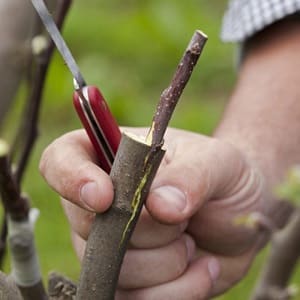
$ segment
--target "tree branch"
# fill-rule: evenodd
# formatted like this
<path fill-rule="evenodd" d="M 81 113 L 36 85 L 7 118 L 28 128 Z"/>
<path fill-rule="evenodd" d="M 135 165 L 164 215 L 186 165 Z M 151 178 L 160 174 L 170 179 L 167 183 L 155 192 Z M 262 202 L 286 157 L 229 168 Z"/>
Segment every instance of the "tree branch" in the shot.
<path fill-rule="evenodd" d="M 0 282 L 1 300 L 24 300 L 21 295 L 19 290 L 12 278 L 1 272 L 0 273 Z"/>
<path fill-rule="evenodd" d="M 34 222 L 32 215 L 33 210 L 29 210 L 29 205 L 27 199 L 21 195 L 20 188 L 20 182 L 29 159 L 37 134 L 38 120 L 43 88 L 49 64 L 54 48 L 54 44 L 49 39 L 47 49 L 38 53 L 35 66 L 34 75 L 28 100 L 28 107 L 24 114 L 23 126 L 21 126 L 17 135 L 22 143 L 15 143 L 14 146 L 19 147 L 23 146 L 15 174 L 12 173 L 11 162 L 8 155 L 9 149 L 2 141 L 0 152 L 0 191 L 8 222 L 8 240 L 11 252 L 12 270 L 13 276 L 20 290 L 24 300 L 43 300 L 48 298 L 43 286 L 34 240 Z M 59 27 L 61 27 L 70 6 L 71 0 L 63 0 L 59 2 L 57 22 Z M 11 154 L 16 152 L 12 150 Z"/>
<path fill-rule="evenodd" d="M 25 169 L 28 163 L 32 149 L 36 140 L 38 133 L 38 129 L 39 113 L 41 105 L 42 95 L 45 81 L 48 69 L 55 47 L 52 40 L 48 39 L 48 45 L 46 49 L 36 55 L 36 64 L 33 78 L 31 81 L 31 87 L 27 102 L 28 104 L 27 108 L 24 113 L 22 122 L 16 138 L 12 152 L 15 153 L 17 148 L 22 148 L 18 162 L 15 176 L 18 183 L 20 183 Z M 56 22 L 59 29 L 61 29 L 72 2 L 72 0 L 60 0 L 56 12 L 57 10 Z"/>
<path fill-rule="evenodd" d="M 198 30 L 194 35 L 190 44 L 177 70 L 170 87 L 163 93 L 147 141 L 142 141 L 131 135 L 123 135 L 111 172 L 111 176 L 115 191 L 113 204 L 107 212 L 96 215 L 86 247 L 78 289 L 77 300 L 109 300 L 114 299 L 115 292 L 122 262 L 132 233 L 138 220 L 141 210 L 149 192 L 150 187 L 164 154 L 164 150 L 161 149 L 163 136 L 176 104 L 189 78 L 201 52 L 204 43 L 203 36 Z"/>
<path fill-rule="evenodd" d="M 164 90 L 162 94 L 157 108 L 156 113 L 153 119 L 152 125 L 147 137 L 147 141 L 151 141 L 152 145 L 159 145 L 162 143 L 164 134 L 179 99 L 186 85 L 189 80 L 195 66 L 202 52 L 204 46 L 207 40 L 207 36 L 200 31 L 195 31 L 195 32 L 180 62 L 169 86 L 169 87 Z"/>
<path fill-rule="evenodd" d="M 16 183 L 8 160 L 8 146 L 2 141 L 0 141 L 0 193 L 3 204 L 8 217 L 8 242 L 10 247 L 11 253 L 12 270 L 13 276 L 22 294 L 24 300 L 40 300 L 47 299 L 45 291 L 42 283 L 38 260 L 34 243 L 33 223 L 29 215 L 29 207 L 28 200 L 21 195 L 19 187 Z"/>
<path fill-rule="evenodd" d="M 275 300 L 279 299 L 286 300 L 292 296 L 287 287 L 288 281 L 300 256 L 300 209 L 296 208 L 290 218 L 290 219 L 285 227 L 273 235 L 271 250 L 269 257 L 265 264 L 263 271 L 256 288 L 251 299 L 254 300 Z"/>
<path fill-rule="evenodd" d="M 0 36 L 1 40 L 0 47 L 0 88 L 1 92 L 0 111 L 0 127 L 2 124 L 5 116 L 13 101 L 15 95 L 18 88 L 27 65 L 28 60 L 30 53 L 29 41 L 31 37 L 34 17 L 34 12 L 29 2 L 30 1 L 18 0 L 11 0 L 9 1 L 1 1 L 0 6 L 0 17 L 1 21 Z"/>

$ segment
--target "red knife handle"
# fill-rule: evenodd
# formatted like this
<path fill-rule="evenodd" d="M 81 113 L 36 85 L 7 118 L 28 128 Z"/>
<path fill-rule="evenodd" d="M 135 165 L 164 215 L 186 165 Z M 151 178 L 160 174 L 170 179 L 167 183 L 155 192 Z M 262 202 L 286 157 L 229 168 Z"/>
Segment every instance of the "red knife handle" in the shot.
<path fill-rule="evenodd" d="M 86 86 L 79 91 L 75 91 L 73 97 L 73 101 L 75 108 L 82 123 L 93 145 L 98 157 L 100 166 L 108 173 L 110 172 L 112 164 L 120 142 L 121 137 L 121 133 L 117 123 L 110 111 L 107 104 L 98 88 L 93 86 Z"/>

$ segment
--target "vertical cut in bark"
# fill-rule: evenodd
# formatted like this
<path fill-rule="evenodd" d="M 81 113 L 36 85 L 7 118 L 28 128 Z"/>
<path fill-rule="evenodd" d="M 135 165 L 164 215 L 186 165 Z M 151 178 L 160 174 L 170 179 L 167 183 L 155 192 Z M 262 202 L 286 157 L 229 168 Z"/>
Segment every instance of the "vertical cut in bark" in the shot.
<path fill-rule="evenodd" d="M 114 299 L 114 295 L 121 265 L 130 237 L 137 221 L 137 218 L 147 197 L 150 186 L 164 154 L 164 150 L 158 149 L 153 152 L 151 146 L 132 138 L 127 135 L 123 135 L 115 161 L 111 171 L 111 176 L 115 191 L 114 201 L 112 207 L 106 212 L 102 214 L 97 214 L 87 243 L 86 250 L 83 262 L 77 297 L 76 299 L 102 300 Z"/>

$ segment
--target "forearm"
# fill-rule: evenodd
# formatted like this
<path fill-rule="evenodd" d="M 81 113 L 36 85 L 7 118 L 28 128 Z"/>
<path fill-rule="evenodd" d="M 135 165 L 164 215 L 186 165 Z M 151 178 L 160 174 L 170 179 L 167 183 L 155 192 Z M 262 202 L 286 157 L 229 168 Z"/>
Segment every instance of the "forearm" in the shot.
<path fill-rule="evenodd" d="M 300 161 L 300 77 L 299 73 L 300 67 L 300 21 L 293 19 L 287 19 L 270 27 L 251 39 L 246 46 L 246 53 L 239 72 L 237 84 L 223 118 L 216 131 L 215 135 L 232 143 L 243 150 L 252 160 L 256 162 L 267 179 L 271 187 L 279 183 L 289 167 Z"/>

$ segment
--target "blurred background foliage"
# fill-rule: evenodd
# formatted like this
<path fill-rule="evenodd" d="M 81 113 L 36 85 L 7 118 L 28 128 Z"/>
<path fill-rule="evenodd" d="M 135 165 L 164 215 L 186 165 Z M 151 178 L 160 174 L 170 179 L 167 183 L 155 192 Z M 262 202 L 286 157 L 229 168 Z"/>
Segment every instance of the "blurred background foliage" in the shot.
<path fill-rule="evenodd" d="M 200 29 L 208 35 L 209 39 L 202 56 L 174 114 L 171 125 L 205 134 L 211 134 L 220 117 L 235 80 L 235 46 L 222 43 L 219 38 L 223 12 L 227 1 L 223 0 L 215 1 L 193 0 L 178 1 L 170 0 L 124 0 L 76 0 L 66 20 L 63 34 L 89 84 L 97 85 L 102 91 L 119 123 L 128 126 L 149 126 L 161 92 L 167 86 L 183 52 L 195 29 Z M 50 67 L 44 94 L 44 103 L 41 116 L 40 135 L 24 184 L 24 190 L 30 195 L 33 205 L 41 209 L 41 216 L 36 227 L 37 241 L 44 277 L 51 269 L 59 270 L 74 279 L 78 278 L 79 264 L 71 246 L 69 228 L 60 206 L 58 197 L 44 182 L 38 172 L 38 163 L 42 150 L 55 138 L 68 131 L 81 127 L 72 106 L 72 77 L 58 53 L 55 53 L 53 61 Z M 249 295 L 264 258 L 261 254 L 249 275 L 241 284 L 219 299 L 244 299 Z M 22 87 L 19 92 L 17 104 L 7 121 L 8 137 L 17 125 L 26 89 Z"/>

